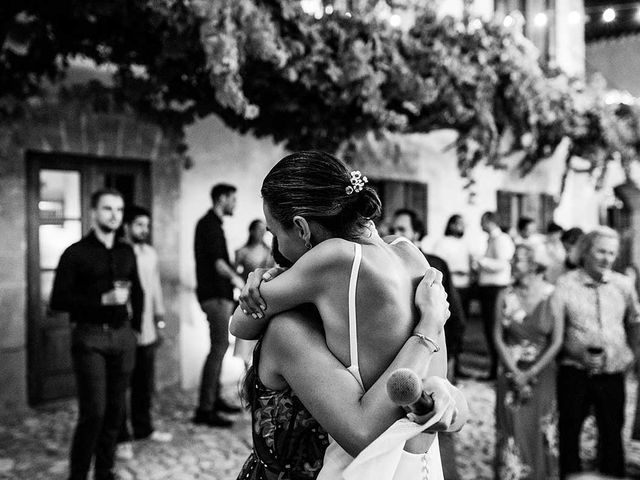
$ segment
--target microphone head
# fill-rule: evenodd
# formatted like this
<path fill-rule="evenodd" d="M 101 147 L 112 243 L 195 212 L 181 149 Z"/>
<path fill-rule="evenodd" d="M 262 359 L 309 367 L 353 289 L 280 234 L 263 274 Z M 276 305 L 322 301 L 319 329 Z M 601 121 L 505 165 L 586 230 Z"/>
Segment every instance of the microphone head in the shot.
<path fill-rule="evenodd" d="M 391 373 L 386 385 L 389 398 L 396 404 L 402 406 L 409 406 L 419 401 L 422 395 L 422 383 L 419 377 L 413 370 L 406 368 L 400 368 Z"/>

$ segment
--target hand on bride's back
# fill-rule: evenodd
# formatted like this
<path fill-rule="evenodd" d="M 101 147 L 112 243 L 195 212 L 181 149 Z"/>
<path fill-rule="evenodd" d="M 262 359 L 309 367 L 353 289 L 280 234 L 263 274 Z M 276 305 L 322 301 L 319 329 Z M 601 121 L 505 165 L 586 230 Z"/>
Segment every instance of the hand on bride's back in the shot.
<path fill-rule="evenodd" d="M 435 268 L 429 267 L 419 284 L 416 290 L 415 299 L 415 303 L 421 314 L 421 318 L 415 330 L 426 335 L 433 335 L 441 333 L 447 320 L 450 315 L 446 292 L 442 283 L 442 273 Z"/>

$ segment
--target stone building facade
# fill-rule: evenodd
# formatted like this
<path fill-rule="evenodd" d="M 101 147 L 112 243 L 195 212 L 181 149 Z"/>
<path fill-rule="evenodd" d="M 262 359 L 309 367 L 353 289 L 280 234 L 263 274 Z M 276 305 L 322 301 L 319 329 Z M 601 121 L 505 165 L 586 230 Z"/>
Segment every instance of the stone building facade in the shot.
<path fill-rule="evenodd" d="M 74 387 L 70 368 L 68 323 L 63 316 L 52 315 L 47 309 L 47 298 L 57 260 L 63 249 L 88 231 L 89 194 L 100 187 L 111 186 L 128 190 L 126 197 L 151 209 L 153 217 L 153 242 L 159 253 L 167 313 L 167 338 L 159 355 L 159 381 L 163 384 L 177 382 L 179 373 L 177 341 L 178 331 L 178 294 L 179 210 L 181 162 L 175 154 L 174 141 L 155 125 L 137 118 L 133 112 L 104 108 L 96 113 L 96 106 L 79 99 L 65 98 L 52 86 L 47 97 L 36 104 L 26 104 L 23 113 L 14 120 L 0 122 L 0 303 L 0 415 L 21 411 L 28 406 L 72 395 Z"/>

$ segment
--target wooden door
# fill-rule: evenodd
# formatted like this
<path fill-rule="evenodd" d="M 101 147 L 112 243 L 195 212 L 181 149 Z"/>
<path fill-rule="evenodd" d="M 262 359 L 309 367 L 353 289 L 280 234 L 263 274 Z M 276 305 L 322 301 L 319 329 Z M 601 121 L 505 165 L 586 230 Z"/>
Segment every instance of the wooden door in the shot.
<path fill-rule="evenodd" d="M 148 161 L 97 158 L 49 153 L 27 152 L 28 188 L 27 192 L 28 218 L 28 373 L 29 400 L 32 405 L 55 399 L 73 396 L 75 389 L 70 356 L 70 341 L 68 315 L 63 312 L 51 312 L 48 306 L 56 268 L 61 255 L 66 248 L 80 239 L 90 228 L 90 197 L 92 192 L 104 187 L 121 188 L 126 204 L 134 203 L 149 208 L 150 201 L 149 165 Z"/>

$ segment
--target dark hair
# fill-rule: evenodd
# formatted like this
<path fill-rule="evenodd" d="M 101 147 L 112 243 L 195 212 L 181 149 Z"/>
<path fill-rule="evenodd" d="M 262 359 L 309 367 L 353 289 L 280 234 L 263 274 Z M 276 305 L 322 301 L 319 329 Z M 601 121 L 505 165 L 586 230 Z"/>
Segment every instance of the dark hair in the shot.
<path fill-rule="evenodd" d="M 284 256 L 280 251 L 278 246 L 277 237 L 274 236 L 272 240 L 272 255 L 274 260 L 277 265 L 282 267 L 289 268 L 294 264 Z"/>
<path fill-rule="evenodd" d="M 494 212 L 490 211 L 486 211 L 481 217 L 481 221 L 488 221 L 493 223 L 497 225 L 499 224 L 499 220 L 497 214 Z"/>
<path fill-rule="evenodd" d="M 124 198 L 122 193 L 115 189 L 111 188 L 104 188 L 98 190 L 91 194 L 90 201 L 90 205 L 92 209 L 95 209 L 103 196 L 110 195 L 120 197 L 124 202 Z"/>
<path fill-rule="evenodd" d="M 560 232 L 564 232 L 564 230 L 561 226 L 556 223 L 552 221 L 547 225 L 547 233 L 553 233 Z"/>
<path fill-rule="evenodd" d="M 327 153 L 316 151 L 300 151 L 284 157 L 274 166 L 264 179 L 261 190 L 261 194 L 272 215 L 286 229 L 293 227 L 293 218 L 297 215 L 317 222 L 336 237 L 353 240 L 359 228 L 365 226 L 368 220 L 375 220 L 381 215 L 381 202 L 375 190 L 366 183 L 360 192 L 347 193 L 347 187 L 352 187 L 350 170 L 342 161 Z"/>
<path fill-rule="evenodd" d="M 210 192 L 210 196 L 213 203 L 217 202 L 220 198 L 220 197 L 228 195 L 236 192 L 237 190 L 235 186 L 223 183 L 221 183 L 213 186 Z"/>
<path fill-rule="evenodd" d="M 522 216 L 518 219 L 517 224 L 517 230 L 520 231 L 524 230 L 526 227 L 535 222 L 532 218 L 526 216 Z"/>
<path fill-rule="evenodd" d="M 259 224 L 263 224 L 264 222 L 264 220 L 260 219 L 255 219 L 249 224 L 249 228 L 247 229 L 250 231 L 256 229 Z"/>
<path fill-rule="evenodd" d="M 453 224 L 462 219 L 462 216 L 459 214 L 453 214 L 455 215 L 451 215 L 447 222 L 444 233 L 445 236 L 452 236 L 453 230 L 452 232 L 452 228 Z"/>
<path fill-rule="evenodd" d="M 580 238 L 584 235 L 584 231 L 578 227 L 574 227 L 564 231 L 561 237 L 561 241 L 570 245 L 575 245 Z"/>
<path fill-rule="evenodd" d="M 149 210 L 143 207 L 135 205 L 133 205 L 125 210 L 124 221 L 125 224 L 130 224 L 139 217 L 144 216 L 151 218 L 151 215 Z"/>
<path fill-rule="evenodd" d="M 424 237 L 425 233 L 424 223 L 419 217 L 416 211 L 408 208 L 403 208 L 395 211 L 393 217 L 395 218 L 401 215 L 407 215 L 410 220 L 412 228 L 419 238 Z"/>

